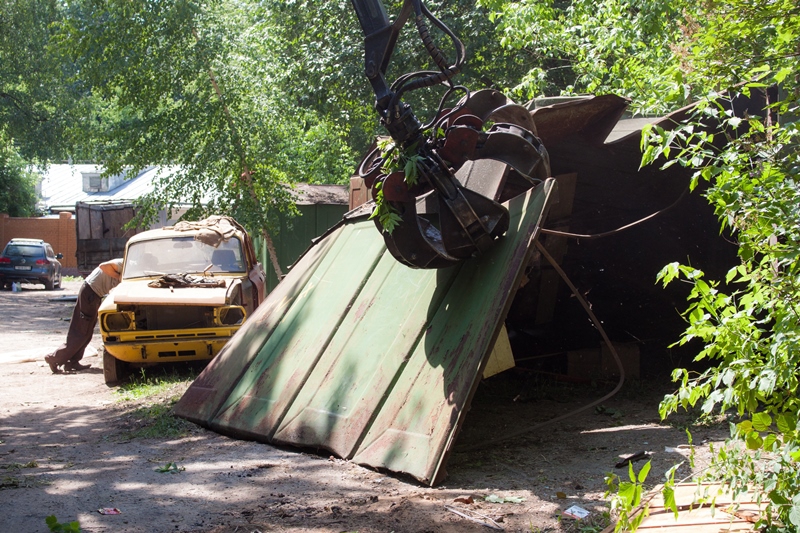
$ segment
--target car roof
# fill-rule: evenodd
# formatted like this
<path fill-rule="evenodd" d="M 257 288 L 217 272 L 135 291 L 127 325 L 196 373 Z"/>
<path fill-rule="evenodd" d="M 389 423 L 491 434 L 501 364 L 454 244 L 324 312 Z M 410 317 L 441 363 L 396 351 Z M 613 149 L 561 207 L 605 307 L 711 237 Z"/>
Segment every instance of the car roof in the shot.
<path fill-rule="evenodd" d="M 16 238 L 12 238 L 8 244 L 39 244 L 41 245 L 48 244 L 43 241 L 44 240 L 38 239 Z"/>
<path fill-rule="evenodd" d="M 226 240 L 232 237 L 237 237 L 240 241 L 244 242 L 245 230 L 232 219 L 228 217 L 222 217 L 216 216 L 201 221 L 180 223 L 175 225 L 152 230 L 145 231 L 134 235 L 128 240 L 128 245 L 143 241 L 171 238 L 192 237 L 202 236 L 210 232 L 219 232 L 221 240 Z M 226 219 L 221 224 L 219 219 Z"/>

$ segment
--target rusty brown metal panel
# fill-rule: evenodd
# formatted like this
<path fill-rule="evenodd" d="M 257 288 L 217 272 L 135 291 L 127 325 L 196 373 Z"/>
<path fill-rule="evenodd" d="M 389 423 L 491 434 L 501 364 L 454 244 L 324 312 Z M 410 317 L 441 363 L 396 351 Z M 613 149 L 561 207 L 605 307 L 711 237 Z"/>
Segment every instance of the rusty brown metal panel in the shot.
<path fill-rule="evenodd" d="M 426 483 L 436 482 L 459 427 L 528 258 L 529 245 L 545 211 L 554 182 L 550 181 L 508 202 L 513 221 L 507 234 L 485 255 L 444 270 L 410 269 L 391 258 L 372 222 L 365 219 L 347 221 L 312 248 L 279 285 L 280 295 L 272 293 L 221 354 L 200 376 L 176 407 L 177 413 L 222 433 L 276 443 L 321 448 L 363 464 L 409 474 Z"/>
<path fill-rule="evenodd" d="M 602 144 L 619 120 L 628 105 L 629 100 L 613 95 L 603 95 L 584 99 L 555 104 L 550 106 L 535 109 L 531 113 L 537 129 L 537 134 L 545 146 L 549 147 L 560 142 L 569 136 L 580 135 L 588 142 L 598 145 Z"/>

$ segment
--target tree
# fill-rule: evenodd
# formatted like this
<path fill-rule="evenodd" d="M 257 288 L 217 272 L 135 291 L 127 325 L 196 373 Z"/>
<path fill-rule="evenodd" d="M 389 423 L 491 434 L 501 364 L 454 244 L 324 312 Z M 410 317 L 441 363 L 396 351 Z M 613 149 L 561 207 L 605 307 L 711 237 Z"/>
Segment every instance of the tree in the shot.
<path fill-rule="evenodd" d="M 98 102 L 94 118 L 82 130 L 84 146 L 95 145 L 94 158 L 104 162 L 108 173 L 140 169 L 152 164 L 173 165 L 181 170 L 145 199 L 141 214 L 152 214 L 156 209 L 185 201 L 194 206 L 189 217 L 211 210 L 230 213 L 254 231 L 274 226 L 277 214 L 293 209 L 288 184 L 299 180 L 314 183 L 345 183 L 376 133 L 378 121 L 371 105 L 374 99 L 363 71 L 363 37 L 350 1 L 236 2 L 229 0 L 170 0 L 151 5 L 120 0 L 71 0 L 59 35 L 61 48 L 77 65 L 75 80 Z M 395 71 L 418 69 L 419 39 L 415 30 L 409 42 L 399 47 L 392 64 Z M 474 31 L 483 27 L 462 11 L 453 19 Z M 439 97 L 427 97 L 419 109 L 424 113 L 433 112 Z M 485 37 L 475 49 L 485 50 L 500 47 Z M 483 68 L 491 74 L 499 69 Z"/>
<path fill-rule="evenodd" d="M 61 3 L 55 0 L 4 0 L 0 20 L 0 131 L 6 132 L 21 156 L 30 161 L 46 162 L 66 155 L 69 143 L 68 130 L 85 115 L 89 103 L 79 86 L 70 82 L 69 77 L 75 67 L 51 46 L 55 26 L 64 15 Z"/>
<path fill-rule="evenodd" d="M 35 215 L 36 207 L 35 176 L 27 170 L 26 164 L 6 135 L 0 130 L 0 213 L 5 213 L 13 217 L 26 217 Z"/>
<path fill-rule="evenodd" d="M 278 212 L 292 210 L 290 183 L 315 179 L 306 174 L 323 153 L 342 153 L 341 133 L 282 99 L 282 93 L 269 82 L 278 67 L 265 52 L 270 38 L 255 31 L 258 11 L 240 2 L 171 0 L 154 4 L 112 0 L 78 0 L 69 3 L 68 14 L 60 33 L 62 50 L 67 51 L 79 67 L 79 80 L 110 109 L 117 109 L 117 115 L 92 130 L 99 138 L 97 156 L 104 161 L 106 172 L 136 171 L 150 165 L 173 165 L 179 169 L 168 181 L 163 178 L 152 194 L 143 199 L 142 214 L 146 216 L 163 206 L 170 208 L 184 201 L 194 207 L 189 217 L 212 211 L 233 215 L 253 232 L 264 232 L 276 222 Z M 348 178 L 353 161 L 327 161 L 326 181 L 335 182 Z M 288 159 L 283 147 L 293 145 L 293 159 Z"/>
<path fill-rule="evenodd" d="M 698 374 L 679 368 L 673 375 L 681 387 L 661 403 L 662 416 L 700 403 L 705 415 L 732 410 L 739 416 L 728 441 L 715 457 L 713 473 L 739 492 L 755 485 L 768 505 L 756 526 L 785 531 L 800 531 L 800 401 L 797 396 L 800 361 L 800 197 L 800 132 L 796 121 L 800 100 L 800 9 L 792 2 L 775 1 L 757 4 L 735 1 L 699 5 L 686 14 L 692 30 L 685 35 L 684 59 L 691 82 L 708 90 L 711 95 L 698 104 L 698 120 L 709 114 L 722 120 L 731 131 L 746 131 L 728 138 L 724 150 L 715 149 L 713 141 L 690 124 L 673 134 L 655 129 L 648 134 L 645 161 L 653 161 L 661 155 L 695 170 L 694 180 L 709 181 L 708 200 L 714 206 L 723 227 L 731 228 L 738 240 L 741 263 L 727 274 L 728 289 L 717 280 L 703 280 L 703 273 L 684 265 L 668 265 L 660 275 L 665 283 L 678 279 L 687 280 L 693 287 L 685 317 L 689 325 L 680 342 L 685 344 L 695 339 L 704 344 L 696 360 L 707 360 L 712 366 Z M 769 85 L 779 89 L 762 115 L 741 117 L 722 111 L 715 101 L 722 96 L 713 90 L 726 88 L 734 95 L 763 91 Z"/>
<path fill-rule="evenodd" d="M 364 37 L 350 0 L 325 1 L 321 0 L 307 0 L 295 2 L 272 1 L 262 2 L 261 28 L 280 68 L 275 73 L 275 81 L 285 92 L 288 101 L 325 118 L 326 122 L 346 133 L 350 150 L 359 157 L 363 154 L 379 132 L 377 115 L 373 108 L 374 96 L 364 72 Z M 506 87 L 523 72 L 525 64 L 518 52 L 501 46 L 488 12 L 469 0 L 438 0 L 425 3 L 461 39 L 467 50 L 467 63 L 456 82 L 474 90 L 493 86 L 501 89 Z M 392 80 L 405 73 L 432 67 L 431 60 L 425 52 L 414 24 L 410 20 L 403 29 L 387 70 L 387 80 Z M 407 96 L 417 115 L 429 120 L 435 112 L 444 90 L 434 88 L 415 92 Z M 454 56 L 449 39 L 435 27 L 429 25 L 435 41 L 452 60 Z M 402 1 L 384 2 L 390 20 L 394 20 L 400 12 Z"/>
<path fill-rule="evenodd" d="M 524 52 L 529 59 L 525 76 L 515 88 L 515 92 L 523 97 L 584 94 L 615 94 L 632 99 L 632 112 L 646 114 L 663 113 L 689 102 L 692 95 L 681 68 L 681 58 L 673 49 L 683 30 L 683 2 L 652 0 L 639 1 L 621 0 L 586 1 L 526 0 L 515 2 L 504 0 L 478 0 L 480 4 L 491 10 L 502 30 L 502 42 L 506 47 Z"/>

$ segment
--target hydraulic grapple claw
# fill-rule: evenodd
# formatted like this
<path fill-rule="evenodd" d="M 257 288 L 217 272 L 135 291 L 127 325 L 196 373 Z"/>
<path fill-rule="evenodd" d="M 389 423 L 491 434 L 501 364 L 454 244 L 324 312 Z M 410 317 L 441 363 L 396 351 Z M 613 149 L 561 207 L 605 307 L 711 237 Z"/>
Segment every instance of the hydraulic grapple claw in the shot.
<path fill-rule="evenodd" d="M 547 153 L 535 134 L 535 126 L 529 112 L 496 90 L 484 90 L 473 93 L 449 82 L 464 64 L 464 45 L 418 0 L 405 0 L 399 17 L 391 25 L 380 0 L 352 0 L 365 36 L 365 72 L 376 95 L 376 109 L 393 140 L 393 145 L 382 153 L 376 148 L 364 161 L 359 170 L 376 203 L 373 216 L 390 252 L 399 261 L 414 268 L 443 268 L 485 252 L 508 228 L 509 214 L 501 202 L 507 200 L 506 183 L 517 194 L 536 185 L 550 175 Z M 399 32 L 412 12 L 421 37 L 439 71 L 423 71 L 402 76 L 390 86 L 385 82 L 384 75 Z M 457 92 L 466 94 L 451 110 L 440 109 L 436 119 L 426 125 L 420 124 L 410 107 L 400 99 L 405 92 L 441 84 L 449 89 L 442 102 Z M 451 38 L 457 55 L 456 61 L 449 66 L 431 38 L 425 21 L 426 17 Z"/>

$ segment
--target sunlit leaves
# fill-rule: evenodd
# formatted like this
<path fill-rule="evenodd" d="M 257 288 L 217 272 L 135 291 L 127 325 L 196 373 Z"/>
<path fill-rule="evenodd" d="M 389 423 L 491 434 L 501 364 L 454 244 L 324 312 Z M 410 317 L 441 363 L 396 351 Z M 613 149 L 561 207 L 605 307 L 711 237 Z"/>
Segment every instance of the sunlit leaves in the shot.
<path fill-rule="evenodd" d="M 658 277 L 666 283 L 681 281 L 692 284 L 689 306 L 684 315 L 688 326 L 679 343 L 698 345 L 697 359 L 707 359 L 714 365 L 699 373 L 675 371 L 680 389 L 665 398 L 660 410 L 662 417 L 680 408 L 691 408 L 702 401 L 702 413 L 729 412 L 744 418 L 734 425 L 732 437 L 714 458 L 715 472 L 733 487 L 760 487 L 772 502 L 759 526 L 771 521 L 800 525 L 795 498 L 800 490 L 798 415 L 798 370 L 800 362 L 800 209 L 798 127 L 790 119 L 765 112 L 758 116 L 737 115 L 720 105 L 720 93 L 713 93 L 698 105 L 695 117 L 698 127 L 706 116 L 719 120 L 726 143 L 722 145 L 684 126 L 675 133 L 654 127 L 643 137 L 644 162 L 665 165 L 668 160 L 695 170 L 694 184 L 707 181 L 706 195 L 721 221 L 738 242 L 741 263 L 727 272 L 725 286 L 704 280 L 685 265 L 667 265 Z M 800 71 L 800 58 L 785 45 L 789 33 L 796 44 L 800 34 L 795 5 L 782 2 L 752 4 L 735 1 L 731 3 L 698 5 L 693 10 L 709 9 L 687 38 L 694 45 L 686 59 L 696 69 L 692 76 L 706 84 L 729 87 L 745 80 L 736 90 L 754 98 L 776 79 L 783 84 L 778 102 L 771 95 L 770 109 L 782 113 L 798 108 L 798 79 L 787 74 Z"/>
<path fill-rule="evenodd" d="M 35 189 L 35 179 L 22 158 L 5 132 L 0 129 L 0 213 L 5 213 L 13 217 L 26 217 L 35 215 L 36 194 Z"/>
<path fill-rule="evenodd" d="M 483 0 L 479 3 L 492 10 L 496 15 L 504 32 L 502 43 L 509 48 L 524 50 L 532 60 L 528 74 L 516 89 L 519 94 L 527 98 L 546 95 L 611 93 L 632 98 L 633 110 L 640 112 L 664 112 L 670 106 L 687 102 L 692 89 L 685 81 L 685 73 L 681 67 L 681 57 L 673 53 L 682 29 L 682 3 L 657 1 L 631 2 L 626 0 L 576 1 L 566 3 L 543 0 L 507 1 Z"/>
<path fill-rule="evenodd" d="M 606 474 L 605 481 L 607 488 L 605 496 L 611 495 L 611 510 L 617 514 L 617 522 L 615 526 L 615 532 L 622 531 L 636 531 L 641 523 L 649 514 L 649 505 L 645 503 L 641 509 L 644 484 L 651 468 L 651 463 L 649 460 L 637 474 L 633 468 L 633 463 L 628 463 L 628 481 L 621 481 L 619 477 L 612 473 Z M 671 490 L 673 485 L 671 477 L 666 485 Z M 669 496 L 665 491 L 665 502 Z M 667 501 L 666 505 L 671 508 Z M 674 505 L 674 492 L 673 499 Z"/>

